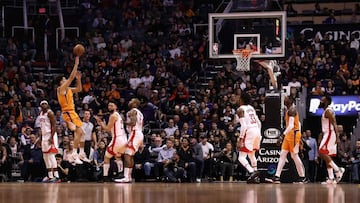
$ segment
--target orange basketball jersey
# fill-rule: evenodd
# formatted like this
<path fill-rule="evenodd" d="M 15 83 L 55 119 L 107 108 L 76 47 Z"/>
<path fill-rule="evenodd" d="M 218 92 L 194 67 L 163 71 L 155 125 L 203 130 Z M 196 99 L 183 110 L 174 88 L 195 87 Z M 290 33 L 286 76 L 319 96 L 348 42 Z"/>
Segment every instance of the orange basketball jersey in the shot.
<path fill-rule="evenodd" d="M 67 88 L 66 94 L 65 95 L 60 93 L 61 92 L 57 91 L 57 95 L 59 104 L 63 112 L 64 111 L 75 111 L 74 103 L 73 98 L 73 93 L 71 89 L 72 88 Z"/>
<path fill-rule="evenodd" d="M 299 117 L 298 113 L 297 113 L 294 118 L 295 119 L 294 122 L 294 126 L 292 130 L 289 132 L 293 132 L 292 133 L 296 130 L 300 130 L 299 123 Z M 289 124 L 289 116 L 287 111 L 285 117 L 286 126 L 290 125 Z"/>

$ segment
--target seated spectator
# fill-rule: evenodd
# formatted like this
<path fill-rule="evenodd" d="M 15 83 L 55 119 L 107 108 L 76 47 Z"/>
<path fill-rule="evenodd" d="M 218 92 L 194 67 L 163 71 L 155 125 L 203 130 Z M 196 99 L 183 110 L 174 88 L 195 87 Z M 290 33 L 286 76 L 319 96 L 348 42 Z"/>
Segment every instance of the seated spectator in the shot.
<path fill-rule="evenodd" d="M 32 129 L 31 127 L 27 127 L 25 131 L 20 136 L 20 142 L 21 146 L 27 146 L 25 145 L 30 144 L 30 136 L 32 133 Z"/>
<path fill-rule="evenodd" d="M 204 171 L 203 173 L 205 177 L 205 179 L 212 181 L 213 173 L 213 168 L 215 163 L 213 158 L 214 154 L 214 148 L 212 144 L 208 142 L 207 141 L 207 137 L 206 137 L 203 135 L 201 135 L 200 138 L 200 144 L 202 148 L 204 164 Z"/>
<path fill-rule="evenodd" d="M 321 14 L 323 12 L 320 6 L 320 3 L 318 2 L 315 3 L 315 8 L 314 13 L 317 14 Z"/>
<path fill-rule="evenodd" d="M 192 148 L 191 150 L 189 138 L 183 138 L 182 140 L 182 144 L 180 148 L 177 153 L 182 161 L 185 162 L 185 169 L 187 173 L 187 176 L 190 182 L 195 182 L 196 180 L 196 163 L 194 162 L 193 153 Z"/>
<path fill-rule="evenodd" d="M 333 10 L 331 10 L 328 17 L 322 22 L 325 24 L 335 24 L 336 22 L 336 20 L 335 15 Z"/>
<path fill-rule="evenodd" d="M 192 136 L 190 136 L 190 146 L 193 153 L 193 159 L 196 165 L 196 182 L 201 182 L 201 179 L 203 175 L 204 165 L 204 160 L 203 155 L 202 148 L 201 144 L 199 144 L 196 137 Z"/>
<path fill-rule="evenodd" d="M 187 89 L 183 83 L 184 82 L 179 82 L 176 89 L 173 92 L 169 99 L 170 102 L 174 101 L 173 102 L 176 104 L 186 104 L 188 103 L 189 93 L 188 89 Z"/>
<path fill-rule="evenodd" d="M 200 122 L 193 130 L 193 136 L 197 138 L 198 140 L 201 137 L 207 137 L 208 135 L 208 131 L 204 123 L 202 122 Z"/>
<path fill-rule="evenodd" d="M 185 163 L 184 161 L 180 159 L 180 157 L 176 151 L 175 151 L 171 160 L 170 159 L 168 163 L 165 167 L 164 165 L 164 175 L 167 181 L 172 182 L 182 182 L 185 178 Z"/>
<path fill-rule="evenodd" d="M 103 173 L 103 169 L 104 159 L 106 149 L 106 145 L 104 141 L 99 141 L 97 149 L 94 152 L 93 159 L 95 167 L 95 180 L 98 180 Z"/>
<path fill-rule="evenodd" d="M 118 89 L 117 90 L 117 85 L 115 84 L 111 84 L 111 89 L 106 92 L 106 96 L 107 96 L 109 100 L 119 100 L 120 98 L 120 93 Z"/>
<path fill-rule="evenodd" d="M 301 88 L 301 84 L 297 79 L 296 77 L 293 77 L 289 83 L 288 81 L 288 85 L 291 89 L 291 87 L 294 87 L 299 90 Z"/>
<path fill-rule="evenodd" d="M 0 175 L 2 175 L 7 176 L 8 172 L 7 165 L 8 156 L 7 154 L 7 150 L 5 146 L 6 142 L 5 144 L 5 138 L 2 136 L 0 136 Z M 3 178 L 5 177 L 0 177 Z M 5 180 L 0 180 L 3 181 Z"/>
<path fill-rule="evenodd" d="M 182 126 L 182 129 L 180 130 L 181 136 L 187 136 L 192 135 L 192 130 L 187 122 L 184 122 Z"/>
<path fill-rule="evenodd" d="M 65 161 L 67 161 L 71 164 L 75 166 L 76 165 L 75 160 L 78 158 L 76 157 L 75 157 L 77 153 L 74 153 L 74 141 L 72 140 L 70 140 L 67 148 L 65 150 L 64 148 L 63 156 L 63 160 Z"/>
<path fill-rule="evenodd" d="M 237 158 L 236 152 L 234 151 L 231 143 L 227 143 L 226 146 L 221 152 L 219 159 L 220 171 L 221 169 L 220 181 L 224 181 L 224 177 L 229 177 L 229 182 L 232 182 L 233 180 L 233 176 L 235 165 Z"/>
<path fill-rule="evenodd" d="M 63 160 L 63 158 L 61 154 L 57 154 L 55 155 L 57 163 L 57 168 L 59 173 L 59 177 L 62 183 L 63 182 L 70 182 L 70 178 L 69 175 L 70 169 L 69 162 Z"/>
<path fill-rule="evenodd" d="M 148 148 L 150 155 L 150 157 L 148 163 L 144 164 L 144 167 L 145 175 L 149 175 L 150 177 L 151 171 L 157 161 L 159 152 L 160 152 L 163 147 L 164 147 L 162 142 L 162 138 L 158 135 L 155 134 L 154 141 Z M 157 181 L 160 181 L 160 177 L 154 177 L 157 178 Z"/>
<path fill-rule="evenodd" d="M 311 93 L 313 95 L 317 95 L 321 96 L 324 95 L 325 91 L 325 89 L 322 85 L 321 81 L 316 81 L 316 85 L 312 88 Z"/>
<path fill-rule="evenodd" d="M 162 176 L 164 167 L 165 167 L 169 164 L 171 159 L 172 159 L 174 152 L 175 154 L 175 150 L 173 147 L 173 141 L 169 139 L 167 139 L 166 142 L 166 146 L 161 149 L 158 154 L 157 162 L 154 165 L 154 174 L 156 178 L 157 179 L 158 179 Z"/>
<path fill-rule="evenodd" d="M 168 126 L 163 130 L 166 132 L 166 136 L 167 138 L 172 135 L 174 135 L 175 131 L 179 128 L 176 126 L 175 127 L 174 121 L 173 119 L 169 119 L 168 124 Z"/>
<path fill-rule="evenodd" d="M 325 94 L 331 95 L 335 95 L 336 94 L 336 90 L 334 85 L 333 82 L 334 81 L 329 80 L 327 83 L 327 85 L 325 89 Z"/>
<path fill-rule="evenodd" d="M 360 155 L 360 140 L 359 138 L 356 142 L 356 145 L 354 150 L 353 151 L 350 159 L 352 164 L 352 182 L 355 183 L 360 183 L 359 180 L 359 173 Z"/>
<path fill-rule="evenodd" d="M 29 125 L 33 126 L 35 122 L 36 116 L 37 118 L 38 113 L 37 109 L 33 107 L 30 101 L 28 101 L 25 103 L 25 107 L 22 108 L 22 114 L 24 121 L 25 121 L 30 124 Z M 28 90 L 27 92 L 29 92 Z M 35 100 L 34 101 L 35 103 Z"/>
<path fill-rule="evenodd" d="M 343 131 L 343 127 L 342 125 L 338 125 L 338 129 L 339 137 L 340 140 L 338 144 L 338 157 L 340 162 L 340 166 L 346 166 L 350 161 L 352 154 L 351 140 L 349 138 L 346 132 Z"/>
<path fill-rule="evenodd" d="M 150 159 L 150 153 L 148 149 L 148 148 L 145 147 L 145 145 L 140 145 L 140 146 L 137 152 L 135 153 L 134 158 L 134 173 L 135 181 L 137 182 L 142 181 L 146 179 L 150 176 L 151 171 L 149 170 L 145 171 L 145 167 L 143 166 L 151 164 L 150 163 L 149 161 Z M 146 169 L 151 169 L 151 167 L 146 167 Z"/>
<path fill-rule="evenodd" d="M 35 135 L 31 133 L 30 138 L 30 143 L 25 146 L 24 148 L 23 157 L 24 161 L 22 169 L 22 175 L 25 181 L 33 181 L 37 182 L 42 181 L 43 177 L 46 177 L 47 173 L 47 172 L 43 158 L 43 154 L 40 145 L 41 144 L 36 141 L 38 141 Z"/>

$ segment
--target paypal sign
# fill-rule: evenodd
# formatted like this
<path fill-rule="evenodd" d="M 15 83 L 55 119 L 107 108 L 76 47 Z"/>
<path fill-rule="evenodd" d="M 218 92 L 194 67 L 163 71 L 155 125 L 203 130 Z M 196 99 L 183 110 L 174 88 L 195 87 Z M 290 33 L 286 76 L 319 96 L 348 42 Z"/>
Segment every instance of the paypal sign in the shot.
<path fill-rule="evenodd" d="M 334 111 L 336 116 L 357 116 L 360 111 L 360 97 L 358 96 L 331 96 L 332 100 L 332 102 L 330 106 L 333 110 Z M 319 109 L 318 107 L 320 103 L 321 97 L 311 97 L 310 100 L 309 105 L 308 112 L 310 116 L 321 116 L 323 112 L 323 109 Z"/>

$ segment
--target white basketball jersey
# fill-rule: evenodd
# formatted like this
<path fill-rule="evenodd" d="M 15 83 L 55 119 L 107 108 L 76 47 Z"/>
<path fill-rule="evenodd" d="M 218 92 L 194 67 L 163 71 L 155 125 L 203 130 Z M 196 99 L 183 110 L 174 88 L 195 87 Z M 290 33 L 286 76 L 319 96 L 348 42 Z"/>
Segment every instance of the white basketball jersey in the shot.
<path fill-rule="evenodd" d="M 137 113 L 137 117 L 135 126 L 131 126 L 130 129 L 130 131 L 134 131 L 132 130 L 138 131 L 142 131 L 143 129 L 143 119 L 144 119 L 143 115 L 140 110 L 136 109 L 138 108 L 134 108 L 131 110 L 129 111 L 136 111 Z M 128 117 L 129 119 L 129 114 Z"/>
<path fill-rule="evenodd" d="M 244 114 L 244 116 L 247 128 L 258 127 L 257 120 L 257 115 L 255 109 L 250 105 L 243 105 L 238 108 L 241 108 L 243 110 Z"/>
<path fill-rule="evenodd" d="M 327 110 L 331 111 L 333 110 L 329 107 L 325 109 L 322 115 L 321 121 L 322 123 L 322 130 L 324 134 L 326 134 L 330 132 L 335 132 L 334 129 L 334 127 L 330 121 L 330 119 L 329 118 L 325 118 L 325 113 Z"/>
<path fill-rule="evenodd" d="M 122 118 L 118 112 L 114 112 L 115 116 L 118 118 L 114 124 L 114 125 L 111 130 L 111 134 L 113 138 L 114 139 L 118 138 L 122 136 L 126 136 L 126 135 L 123 122 Z"/>
<path fill-rule="evenodd" d="M 48 112 L 52 111 L 49 108 L 48 111 L 45 113 L 43 113 L 43 111 L 40 112 L 38 120 L 39 120 L 41 131 L 43 136 L 44 136 L 51 133 L 51 123 L 49 118 L 48 117 Z"/>

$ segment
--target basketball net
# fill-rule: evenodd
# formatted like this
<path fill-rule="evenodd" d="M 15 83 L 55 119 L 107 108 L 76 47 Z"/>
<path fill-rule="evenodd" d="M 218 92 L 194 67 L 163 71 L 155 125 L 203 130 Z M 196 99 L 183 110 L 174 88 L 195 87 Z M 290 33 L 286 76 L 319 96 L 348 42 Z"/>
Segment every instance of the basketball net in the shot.
<path fill-rule="evenodd" d="M 233 54 L 234 54 L 237 61 L 236 71 L 250 71 L 250 60 L 253 52 L 254 52 L 247 44 L 247 48 L 243 49 L 237 49 L 233 50 Z"/>

